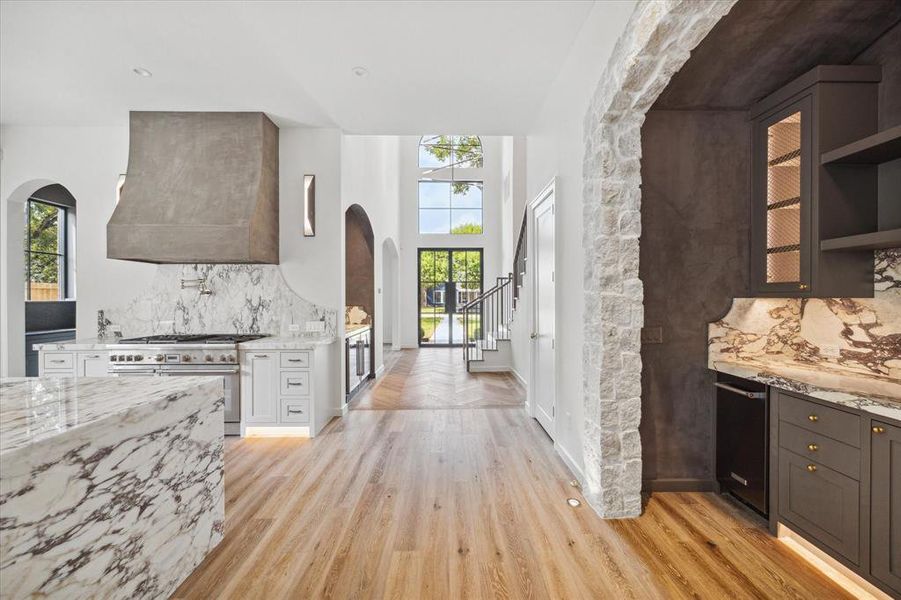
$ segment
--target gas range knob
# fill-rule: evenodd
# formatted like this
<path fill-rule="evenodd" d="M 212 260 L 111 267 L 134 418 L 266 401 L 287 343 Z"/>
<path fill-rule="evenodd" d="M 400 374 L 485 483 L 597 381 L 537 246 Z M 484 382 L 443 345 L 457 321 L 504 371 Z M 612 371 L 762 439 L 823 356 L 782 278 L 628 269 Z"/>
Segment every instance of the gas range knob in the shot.
<path fill-rule="evenodd" d="M 154 356 L 154 360 L 155 360 L 158 362 L 160 362 L 164 360 L 164 355 L 160 354 L 158 354 Z"/>
<path fill-rule="evenodd" d="M 222 362 L 227 362 L 228 360 L 228 356 L 224 354 L 222 354 L 221 356 L 220 354 L 219 361 Z"/>
<path fill-rule="evenodd" d="M 185 354 L 186 355 L 182 355 L 182 362 L 190 362 L 191 360 L 191 355 Z"/>
<path fill-rule="evenodd" d="M 213 360 L 213 356 L 211 355 L 205 355 L 204 360 L 207 362 L 212 362 Z"/>
<path fill-rule="evenodd" d="M 135 355 L 134 357 L 134 361 L 141 361 L 145 358 L 141 355 Z"/>
<path fill-rule="evenodd" d="M 126 356 L 125 357 L 125 361 L 130 362 L 134 360 L 134 358 L 132 355 L 128 355 Z"/>

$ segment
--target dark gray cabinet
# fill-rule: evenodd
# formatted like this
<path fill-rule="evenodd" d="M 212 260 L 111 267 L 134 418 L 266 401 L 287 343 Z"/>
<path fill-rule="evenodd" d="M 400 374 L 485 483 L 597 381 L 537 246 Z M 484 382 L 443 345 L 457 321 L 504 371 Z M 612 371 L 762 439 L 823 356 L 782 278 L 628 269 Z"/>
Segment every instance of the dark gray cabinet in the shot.
<path fill-rule="evenodd" d="M 782 523 L 884 591 L 901 596 L 901 423 L 803 395 L 770 387 L 771 457 L 770 504 L 776 507 L 770 514 L 771 532 L 776 533 L 778 523 Z"/>
<path fill-rule="evenodd" d="M 877 132 L 877 90 L 882 68 L 870 66 L 819 66 L 759 102 L 748 112 L 752 123 L 752 146 L 751 184 L 752 197 L 751 282 L 754 295 L 785 297 L 868 297 L 873 295 L 873 253 L 822 251 L 820 241 L 875 231 L 877 223 L 876 171 L 847 168 L 828 168 L 821 163 L 821 154 Z"/>
<path fill-rule="evenodd" d="M 859 518 L 860 486 L 859 482 L 813 460 L 798 455 L 784 449 L 779 450 L 779 515 L 801 533 L 812 536 L 855 564 L 859 564 L 859 548 L 860 526 Z"/>
<path fill-rule="evenodd" d="M 870 504 L 871 540 L 871 575 L 901 595 L 901 428 L 879 421 L 873 421 L 871 427 L 871 481 Z"/>

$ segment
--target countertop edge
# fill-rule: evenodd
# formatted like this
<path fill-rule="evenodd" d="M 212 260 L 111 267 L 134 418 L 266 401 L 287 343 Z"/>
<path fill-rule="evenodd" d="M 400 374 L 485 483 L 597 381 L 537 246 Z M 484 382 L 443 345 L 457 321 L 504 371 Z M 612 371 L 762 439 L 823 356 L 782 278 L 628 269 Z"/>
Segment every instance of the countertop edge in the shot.
<path fill-rule="evenodd" d="M 882 417 L 890 418 L 901 422 L 901 400 L 896 401 L 889 397 L 816 385 L 779 373 L 778 365 L 768 366 L 719 360 L 710 360 L 707 365 L 710 370 L 757 381 L 785 391 L 803 394 L 822 401 Z"/>

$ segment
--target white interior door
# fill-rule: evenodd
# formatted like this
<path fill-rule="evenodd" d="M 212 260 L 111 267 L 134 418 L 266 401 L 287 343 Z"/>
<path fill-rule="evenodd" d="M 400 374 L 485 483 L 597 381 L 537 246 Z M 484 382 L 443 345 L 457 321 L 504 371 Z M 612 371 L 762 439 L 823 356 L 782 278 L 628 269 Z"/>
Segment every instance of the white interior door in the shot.
<path fill-rule="evenodd" d="M 534 277 L 533 290 L 534 307 L 533 318 L 533 329 L 531 338 L 533 402 L 535 417 L 551 437 L 555 438 L 555 234 L 554 188 L 552 184 L 538 198 L 533 209 L 533 252 L 529 259 L 534 261 L 533 273 Z"/>

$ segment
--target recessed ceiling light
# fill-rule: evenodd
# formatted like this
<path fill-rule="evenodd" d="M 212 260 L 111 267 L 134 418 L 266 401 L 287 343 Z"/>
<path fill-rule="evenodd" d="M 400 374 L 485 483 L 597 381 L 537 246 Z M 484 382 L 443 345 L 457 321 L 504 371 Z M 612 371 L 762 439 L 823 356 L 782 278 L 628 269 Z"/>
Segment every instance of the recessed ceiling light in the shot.
<path fill-rule="evenodd" d="M 131 70 L 136 74 L 142 77 L 149 78 L 153 76 L 152 72 L 145 68 L 141 67 L 135 67 Z"/>
<path fill-rule="evenodd" d="M 352 68 L 352 72 L 355 76 L 360 77 L 366 77 L 370 71 L 364 67 L 360 66 L 356 66 Z"/>
<path fill-rule="evenodd" d="M 574 498 L 568 498 L 567 500 L 567 504 L 572 507 L 578 507 L 582 504 L 581 503 L 578 499 Z"/>

